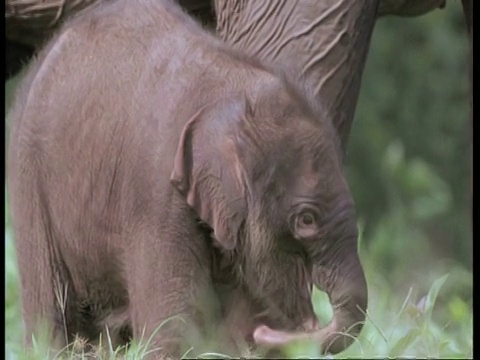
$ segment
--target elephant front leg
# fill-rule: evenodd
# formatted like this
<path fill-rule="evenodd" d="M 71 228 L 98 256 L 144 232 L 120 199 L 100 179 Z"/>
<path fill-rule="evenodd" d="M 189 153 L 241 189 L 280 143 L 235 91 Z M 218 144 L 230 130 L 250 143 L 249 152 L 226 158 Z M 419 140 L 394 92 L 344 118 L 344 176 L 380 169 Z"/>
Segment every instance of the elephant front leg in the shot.
<path fill-rule="evenodd" d="M 175 239 L 143 234 L 141 242 L 137 241 L 127 260 L 130 265 L 128 273 L 130 309 L 134 339 L 142 344 L 149 342 L 148 347 L 153 358 L 157 358 L 167 355 L 177 358 L 192 346 L 196 347 L 202 340 L 202 333 L 205 326 L 213 322 L 211 305 L 211 284 L 208 251 L 205 241 L 199 236 L 187 239 L 181 237 Z"/>
<path fill-rule="evenodd" d="M 222 321 L 219 330 L 226 338 L 224 342 L 226 348 L 237 353 L 234 355 L 246 356 L 252 348 L 253 343 L 251 336 L 255 327 L 253 303 L 246 292 L 240 286 L 236 287 L 226 286 L 223 284 L 215 284 L 215 289 L 221 305 Z"/>
<path fill-rule="evenodd" d="M 253 339 L 253 333 L 255 329 L 261 322 L 261 317 L 265 312 L 261 305 L 251 297 L 251 295 L 240 285 L 234 287 L 214 284 L 222 306 L 222 324 L 219 329 L 228 336 L 226 346 L 236 352 L 234 355 L 242 357 L 251 357 L 251 354 L 262 355 L 267 358 L 285 358 L 285 354 L 281 350 L 275 349 L 262 349 L 258 348 Z"/>

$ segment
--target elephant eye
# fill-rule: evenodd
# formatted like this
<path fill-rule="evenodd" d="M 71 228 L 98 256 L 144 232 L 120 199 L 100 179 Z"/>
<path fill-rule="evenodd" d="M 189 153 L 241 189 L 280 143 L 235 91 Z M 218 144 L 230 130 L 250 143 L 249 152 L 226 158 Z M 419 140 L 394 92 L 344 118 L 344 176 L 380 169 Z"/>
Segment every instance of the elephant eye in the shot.
<path fill-rule="evenodd" d="M 313 213 L 309 212 L 306 212 L 300 215 L 300 222 L 302 226 L 310 226 L 314 224 L 315 220 L 315 216 Z"/>
<path fill-rule="evenodd" d="M 314 237 L 318 234 L 319 230 L 318 222 L 319 218 L 318 213 L 314 208 L 306 207 L 299 212 L 294 218 L 293 225 L 293 231 L 296 239 L 308 239 Z"/>

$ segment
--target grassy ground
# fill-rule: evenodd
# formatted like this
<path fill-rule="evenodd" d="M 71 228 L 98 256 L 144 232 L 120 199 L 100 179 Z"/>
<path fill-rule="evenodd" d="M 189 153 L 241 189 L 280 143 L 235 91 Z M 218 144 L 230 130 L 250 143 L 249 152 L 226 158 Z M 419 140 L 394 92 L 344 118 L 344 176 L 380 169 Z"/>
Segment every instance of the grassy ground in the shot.
<path fill-rule="evenodd" d="M 373 265 L 365 254 L 362 259 L 365 266 L 369 287 L 369 305 L 368 319 L 362 333 L 357 342 L 344 352 L 332 358 L 354 357 L 361 358 L 371 357 L 454 358 L 472 358 L 472 349 L 473 321 L 471 304 L 459 295 L 466 291 L 471 293 L 471 274 L 457 267 L 451 267 L 440 274 L 441 268 L 430 274 L 419 274 L 419 279 L 410 279 L 411 287 L 404 290 L 392 286 Z M 7 211 L 6 212 L 5 248 L 6 252 L 5 282 L 6 359 L 47 359 L 56 357 L 65 359 L 88 358 L 85 354 L 76 354 L 66 351 L 60 354 L 51 353 L 47 345 L 38 338 L 33 351 L 27 354 L 22 346 L 22 328 L 18 281 L 13 239 Z M 106 349 L 103 353 L 97 353 L 96 358 L 107 359 L 115 358 L 140 359 L 149 351 L 148 341 L 136 344 L 126 353 L 108 347 L 108 339 L 105 339 Z M 321 357 L 314 344 L 300 343 L 285 349 L 286 355 L 290 357 Z M 323 293 L 317 292 L 314 295 L 315 306 L 320 319 L 325 323 L 331 315 L 331 309 Z M 205 358 L 221 358 L 228 354 L 215 355 L 215 346 L 211 347 L 212 354 L 204 354 Z M 423 290 L 416 285 L 431 280 L 429 289 Z M 79 341 L 75 346 L 81 348 Z"/>

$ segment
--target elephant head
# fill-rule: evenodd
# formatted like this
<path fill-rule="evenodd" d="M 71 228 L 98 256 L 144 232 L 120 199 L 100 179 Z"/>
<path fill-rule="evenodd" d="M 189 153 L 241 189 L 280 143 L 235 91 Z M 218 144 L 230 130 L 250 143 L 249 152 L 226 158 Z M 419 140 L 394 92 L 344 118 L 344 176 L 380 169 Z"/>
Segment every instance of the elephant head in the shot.
<path fill-rule="evenodd" d="M 210 109 L 205 108 L 195 115 L 183 130 L 171 179 L 201 219 L 211 227 L 215 243 L 226 258 L 233 259 L 235 276 L 259 305 L 260 310 L 256 315 L 256 330 L 251 334 L 258 343 L 269 343 L 268 337 L 262 337 L 262 329 L 276 329 L 295 336 L 306 332 L 317 339 L 325 351 L 338 352 L 345 348 L 361 330 L 367 306 L 367 286 L 357 252 L 357 231 L 354 204 L 342 171 L 341 159 L 338 142 L 328 122 L 316 121 L 306 106 L 290 90 L 286 90 L 281 82 L 274 82 L 256 92 L 251 91 L 244 102 L 229 100 Z M 320 329 L 313 310 L 311 292 L 313 284 L 329 295 L 335 313 L 332 322 L 326 328 Z M 346 332 L 347 336 L 338 336 L 338 332 Z"/>

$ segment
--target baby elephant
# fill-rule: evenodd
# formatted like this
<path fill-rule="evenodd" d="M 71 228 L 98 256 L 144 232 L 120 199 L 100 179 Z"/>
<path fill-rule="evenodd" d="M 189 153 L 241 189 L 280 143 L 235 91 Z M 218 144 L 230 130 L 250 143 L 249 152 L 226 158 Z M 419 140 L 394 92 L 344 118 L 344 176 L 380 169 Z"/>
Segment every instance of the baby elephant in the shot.
<path fill-rule="evenodd" d="M 327 352 L 343 351 L 361 331 L 367 305 L 367 287 L 357 252 L 357 231 L 354 204 L 342 172 L 337 141 L 328 122 L 316 122 L 303 102 L 281 78 L 259 64 L 236 53 L 204 31 L 171 0 L 119 0 L 102 2 L 68 21 L 44 49 L 21 83 L 11 115 L 13 123 L 8 160 L 8 181 L 22 291 L 23 313 L 28 344 L 40 320 L 51 328 L 52 343 L 64 345 L 78 335 L 93 342 L 105 328 L 116 345 L 142 339 L 163 354 L 179 356 L 182 346 L 210 336 L 212 325 L 234 343 L 240 334 L 247 342 L 277 346 L 299 338 L 312 338 Z M 330 325 L 319 327 L 310 298 L 313 284 L 328 293 L 335 313 Z"/>

